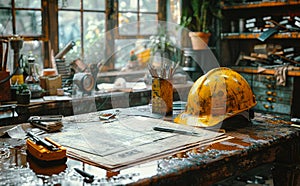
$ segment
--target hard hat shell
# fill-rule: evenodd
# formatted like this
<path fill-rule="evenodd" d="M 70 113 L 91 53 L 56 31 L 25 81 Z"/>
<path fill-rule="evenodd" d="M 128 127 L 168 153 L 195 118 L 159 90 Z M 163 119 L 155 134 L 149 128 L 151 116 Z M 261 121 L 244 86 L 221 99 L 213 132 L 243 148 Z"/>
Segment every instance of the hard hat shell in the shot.
<path fill-rule="evenodd" d="M 177 123 L 190 125 L 202 127 L 211 127 L 216 125 L 225 119 L 247 110 L 256 105 L 255 97 L 248 83 L 240 74 L 233 70 L 229 68 L 224 67 L 220 67 L 211 70 L 204 75 L 199 78 L 193 85 L 190 90 L 188 96 L 187 104 L 184 112 L 178 115 L 173 121 Z"/>

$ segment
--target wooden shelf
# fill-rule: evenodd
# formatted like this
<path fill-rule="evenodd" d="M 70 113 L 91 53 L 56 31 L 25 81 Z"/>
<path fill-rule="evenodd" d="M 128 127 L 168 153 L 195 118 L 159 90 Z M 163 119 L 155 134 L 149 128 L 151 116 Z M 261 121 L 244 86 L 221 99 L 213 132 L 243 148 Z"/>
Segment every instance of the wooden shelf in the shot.
<path fill-rule="evenodd" d="M 261 74 L 274 75 L 275 73 L 275 68 L 270 69 L 262 67 L 257 67 L 239 66 L 233 66 L 232 69 L 238 72 L 248 73 L 253 74 Z M 300 76 L 300 67 L 289 66 L 287 75 L 290 76 Z"/>
<path fill-rule="evenodd" d="M 300 5 L 300 1 L 292 1 L 290 2 L 263 2 L 251 3 L 236 5 L 231 5 L 229 6 L 225 5 L 221 8 L 224 10 L 239 9 L 244 9 L 259 8 L 270 7 L 285 6 L 289 6 Z"/>
<path fill-rule="evenodd" d="M 268 38 L 264 41 L 258 40 L 264 32 L 258 29 L 264 29 L 263 17 L 270 16 L 274 20 L 280 22 L 284 16 L 291 16 L 292 19 L 296 16 L 300 17 L 300 0 L 287 0 L 284 2 L 277 1 L 279 0 L 271 2 L 263 2 L 261 1 L 252 3 L 247 1 L 247 3 L 233 3 L 225 5 L 224 3 L 222 6 L 222 11 L 224 18 L 220 22 L 221 28 L 221 32 L 219 33 L 220 39 L 220 61 L 224 66 L 229 65 L 234 65 L 234 63 L 239 57 L 241 52 L 249 54 L 253 51 L 253 47 L 258 44 L 263 43 L 271 43 L 281 45 L 283 48 L 288 47 L 295 47 L 295 52 L 299 52 L 300 49 L 298 44 L 300 39 L 300 32 L 296 29 L 292 29 L 288 30 L 281 29 L 277 32 Z M 240 25 L 240 20 L 244 20 L 244 25 L 247 20 L 252 18 L 256 18 L 258 23 L 254 25 L 259 28 L 253 32 L 246 29 L 242 33 L 238 32 Z M 232 29 L 236 32 L 231 32 Z"/>
<path fill-rule="evenodd" d="M 224 39 L 256 39 L 262 34 L 260 33 L 221 33 L 221 38 Z M 271 38 L 276 39 L 296 39 L 300 38 L 300 33 L 298 32 L 285 32 L 283 33 L 279 33 L 272 36 Z"/>

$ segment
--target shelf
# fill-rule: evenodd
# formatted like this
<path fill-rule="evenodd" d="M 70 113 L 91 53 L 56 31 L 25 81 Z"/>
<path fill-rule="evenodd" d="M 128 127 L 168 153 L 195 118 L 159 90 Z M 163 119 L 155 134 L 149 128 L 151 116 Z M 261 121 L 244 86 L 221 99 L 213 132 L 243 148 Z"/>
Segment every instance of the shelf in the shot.
<path fill-rule="evenodd" d="M 254 74 L 261 74 L 274 75 L 275 73 L 275 67 L 270 69 L 262 67 L 258 67 L 240 66 L 232 66 L 231 68 L 236 71 L 239 72 Z M 300 67 L 296 67 L 290 66 L 287 73 L 288 76 L 300 76 Z"/>
<path fill-rule="evenodd" d="M 221 32 L 219 33 L 220 43 L 220 63 L 225 66 L 228 65 L 233 65 L 239 58 L 241 53 L 244 53 L 249 56 L 253 51 L 255 45 L 264 43 L 277 44 L 283 48 L 290 47 L 295 47 L 295 54 L 298 55 L 300 49 L 298 44 L 300 40 L 300 33 L 299 29 L 293 20 L 288 24 L 293 28 L 283 29 L 279 28 L 275 33 L 269 33 L 273 34 L 265 40 L 259 38 L 265 35 L 264 30 L 268 29 L 264 27 L 264 17 L 270 16 L 272 20 L 279 22 L 289 16 L 293 19 L 297 16 L 298 18 L 300 15 L 300 0 L 286 0 L 285 2 L 278 0 L 270 2 L 271 0 L 267 2 L 263 0 L 256 0 L 256 2 L 242 1 L 246 3 L 238 3 L 235 1 L 229 1 L 234 3 L 222 5 L 222 12 L 224 17 L 220 22 L 220 28 Z M 252 18 L 256 18 L 256 23 L 253 31 L 247 28 L 245 23 Z M 243 26 L 243 29 L 239 28 Z M 244 30 L 241 32 L 238 30 Z M 234 32 L 230 31 L 234 30 Z"/>
<path fill-rule="evenodd" d="M 221 33 L 221 38 L 224 39 L 256 39 L 262 34 L 260 33 Z M 272 36 L 271 38 L 274 39 L 295 39 L 300 38 L 300 33 L 298 32 L 282 32 L 284 33 L 279 33 Z"/>
<path fill-rule="evenodd" d="M 285 6 L 289 6 L 300 5 L 300 1 L 295 2 L 290 1 L 292 2 L 260 2 L 252 3 L 237 5 L 231 5 L 229 6 L 225 5 L 221 8 L 224 10 L 239 9 L 246 9 L 257 8 L 272 7 Z"/>

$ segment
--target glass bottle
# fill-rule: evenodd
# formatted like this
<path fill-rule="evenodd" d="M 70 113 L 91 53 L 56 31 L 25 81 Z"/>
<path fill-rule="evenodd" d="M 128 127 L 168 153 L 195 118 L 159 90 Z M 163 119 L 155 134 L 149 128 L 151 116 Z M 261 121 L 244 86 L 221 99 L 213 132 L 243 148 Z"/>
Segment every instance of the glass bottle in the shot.
<path fill-rule="evenodd" d="M 28 84 L 39 84 L 39 79 L 36 73 L 35 64 L 35 59 L 33 55 L 31 53 L 28 57 L 27 62 L 28 60 L 28 75 L 25 80 L 25 83 Z"/>

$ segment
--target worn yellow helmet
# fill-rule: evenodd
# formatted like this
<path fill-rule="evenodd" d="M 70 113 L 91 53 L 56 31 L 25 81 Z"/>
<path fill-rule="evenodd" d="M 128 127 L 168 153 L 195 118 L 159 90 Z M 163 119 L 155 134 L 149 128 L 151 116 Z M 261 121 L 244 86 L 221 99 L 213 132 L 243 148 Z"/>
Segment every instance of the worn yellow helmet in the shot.
<path fill-rule="evenodd" d="M 248 83 L 240 74 L 233 70 L 225 67 L 219 67 L 211 70 L 204 75 L 199 78 L 193 85 L 190 90 L 188 97 L 187 104 L 184 112 L 178 115 L 173 121 L 177 123 L 190 125 L 202 127 L 211 127 L 216 125 L 225 119 L 247 110 L 256 105 L 255 97 Z"/>

